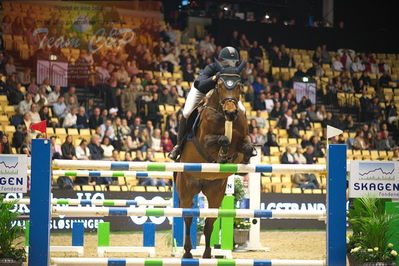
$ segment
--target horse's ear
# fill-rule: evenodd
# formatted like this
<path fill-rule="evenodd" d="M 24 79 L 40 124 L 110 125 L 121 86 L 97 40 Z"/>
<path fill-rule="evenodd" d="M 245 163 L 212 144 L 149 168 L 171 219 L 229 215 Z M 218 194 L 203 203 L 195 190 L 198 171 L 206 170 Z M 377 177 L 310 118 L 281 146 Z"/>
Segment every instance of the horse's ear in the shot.
<path fill-rule="evenodd" d="M 240 74 L 246 65 L 246 62 L 244 61 L 242 61 L 239 66 L 238 65 L 236 72 L 237 70 L 237 74 Z"/>

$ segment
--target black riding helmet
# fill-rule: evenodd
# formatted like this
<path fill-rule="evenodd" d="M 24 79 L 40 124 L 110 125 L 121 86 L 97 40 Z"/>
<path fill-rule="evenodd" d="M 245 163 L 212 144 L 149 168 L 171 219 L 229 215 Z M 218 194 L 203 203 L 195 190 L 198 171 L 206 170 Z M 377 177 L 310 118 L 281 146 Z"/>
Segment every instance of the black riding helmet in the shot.
<path fill-rule="evenodd" d="M 234 47 L 228 46 L 226 47 L 224 47 L 220 52 L 218 56 L 218 60 L 224 68 L 225 67 L 236 67 L 240 59 L 239 53 L 238 52 Z"/>

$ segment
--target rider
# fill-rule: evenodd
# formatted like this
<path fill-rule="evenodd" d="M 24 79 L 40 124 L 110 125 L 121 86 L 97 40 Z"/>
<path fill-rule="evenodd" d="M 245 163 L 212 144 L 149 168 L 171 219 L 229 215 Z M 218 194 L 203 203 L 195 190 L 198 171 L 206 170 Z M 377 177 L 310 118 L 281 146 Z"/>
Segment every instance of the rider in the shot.
<path fill-rule="evenodd" d="M 193 83 L 190 91 L 187 97 L 183 111 L 183 116 L 180 122 L 177 138 L 177 144 L 169 154 L 168 157 L 173 160 L 176 161 L 180 155 L 182 150 L 183 143 L 187 128 L 187 120 L 194 109 L 197 105 L 210 90 L 214 89 L 217 81 L 220 74 L 217 70 L 216 62 L 213 62 L 205 67 L 201 72 L 200 70 L 199 76 Z M 233 47 L 227 46 L 222 49 L 219 54 L 217 59 L 223 67 L 234 67 L 238 66 L 239 60 L 239 54 L 237 50 Z M 245 108 L 239 100 L 238 105 L 241 110 L 245 112 Z"/>

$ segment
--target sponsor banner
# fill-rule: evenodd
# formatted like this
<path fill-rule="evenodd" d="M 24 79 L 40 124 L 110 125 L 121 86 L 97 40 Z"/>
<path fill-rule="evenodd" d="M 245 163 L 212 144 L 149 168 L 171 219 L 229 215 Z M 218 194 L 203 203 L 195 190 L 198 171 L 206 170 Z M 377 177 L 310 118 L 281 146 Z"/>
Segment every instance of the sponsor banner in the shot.
<path fill-rule="evenodd" d="M 28 181 L 26 173 L 27 173 L 27 155 L 10 155 L 0 154 L 0 193 L 14 192 L 18 192 L 23 193 L 27 191 L 27 185 Z"/>
<path fill-rule="evenodd" d="M 157 230 L 171 230 L 172 217 L 79 217 L 77 218 L 60 216 L 52 218 L 51 225 L 52 232 L 66 232 L 70 231 L 72 222 L 77 221 L 83 222 L 86 231 L 96 231 L 100 222 L 106 221 L 110 222 L 112 231 L 142 231 L 142 224 L 148 221 L 156 224 Z M 261 193 L 261 204 L 259 208 L 269 210 L 326 210 L 326 199 L 325 195 L 307 194 L 291 194 Z M 142 199 L 151 200 L 166 200 L 172 198 L 172 193 L 168 192 L 160 192 L 156 193 L 146 192 L 91 192 L 69 191 L 60 191 L 56 190 L 52 194 L 53 198 L 68 198 L 88 200 L 117 199 L 127 199 L 138 200 Z M 265 219 L 261 221 L 261 230 L 286 229 L 325 229 L 325 221 L 293 219 Z M 29 206 L 24 204 L 18 204 L 13 211 L 17 211 L 26 217 L 18 222 L 23 225 L 29 214 Z M 8 193 L 5 198 L 17 198 L 28 197 L 21 193 Z"/>
<path fill-rule="evenodd" d="M 371 195 L 380 198 L 386 198 L 399 199 L 399 175 L 395 168 L 399 168 L 399 162 L 387 162 L 365 161 L 351 161 L 350 169 L 349 192 L 350 198 L 358 198 L 367 195 Z"/>

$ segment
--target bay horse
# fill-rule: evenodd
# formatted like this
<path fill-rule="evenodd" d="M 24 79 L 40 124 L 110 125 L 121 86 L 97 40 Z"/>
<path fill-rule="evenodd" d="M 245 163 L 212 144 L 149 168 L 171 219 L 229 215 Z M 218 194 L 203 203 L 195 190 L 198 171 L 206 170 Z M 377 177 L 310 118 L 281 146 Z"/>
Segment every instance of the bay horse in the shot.
<path fill-rule="evenodd" d="M 242 87 L 242 83 L 240 74 L 245 64 L 243 61 L 238 67 L 223 68 L 220 63 L 216 60 L 220 74 L 214 90 L 209 98 L 199 111 L 199 124 L 193 136 L 192 140 L 185 143 L 180 159 L 181 162 L 204 163 L 214 162 L 223 163 L 248 163 L 251 156 L 253 156 L 253 148 L 249 141 L 248 132 L 248 125 L 245 112 L 238 108 L 238 103 Z M 185 172 L 176 174 L 175 182 L 179 200 L 180 208 L 192 208 L 193 199 L 200 191 L 207 197 L 209 208 L 219 208 L 225 193 L 227 182 L 227 178 L 231 173 L 215 173 Z M 217 218 L 206 218 L 204 228 L 205 242 L 205 250 L 203 254 L 203 258 L 211 258 L 211 253 L 210 240 L 214 222 Z M 183 258 L 192 258 L 191 250 L 192 246 L 189 228 L 192 222 L 193 217 L 184 217 L 185 231 L 184 251 Z"/>

